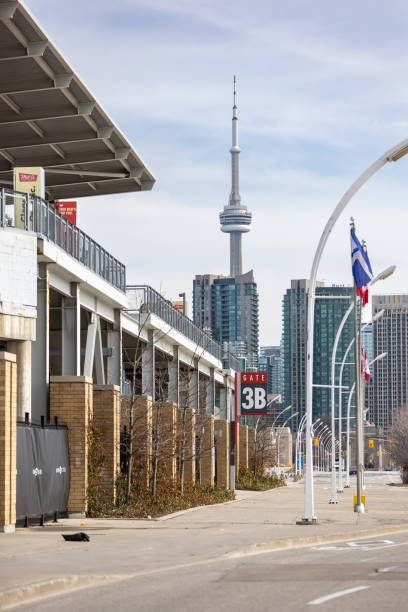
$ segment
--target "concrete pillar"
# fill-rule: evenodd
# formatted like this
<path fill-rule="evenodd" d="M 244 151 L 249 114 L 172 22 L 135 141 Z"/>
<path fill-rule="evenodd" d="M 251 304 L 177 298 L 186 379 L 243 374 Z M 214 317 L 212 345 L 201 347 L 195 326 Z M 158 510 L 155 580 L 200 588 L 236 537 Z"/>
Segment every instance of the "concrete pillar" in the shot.
<path fill-rule="evenodd" d="M 200 480 L 202 485 L 212 486 L 214 485 L 215 463 L 214 435 L 214 417 L 211 415 L 199 415 L 203 431 L 201 435 L 200 452 Z"/>
<path fill-rule="evenodd" d="M 105 457 L 102 469 L 102 489 L 107 500 L 112 501 L 116 500 L 116 480 L 119 473 L 120 465 L 120 387 L 115 385 L 95 385 L 93 388 L 93 419 L 95 426 L 100 432 L 104 455 Z"/>
<path fill-rule="evenodd" d="M 215 387 L 214 368 L 210 368 L 210 374 L 209 378 L 206 383 L 206 413 L 211 415 L 215 415 Z"/>
<path fill-rule="evenodd" d="M 239 425 L 238 430 L 239 428 L 239 463 L 237 463 L 238 467 L 238 474 L 241 468 L 248 469 L 248 426 L 244 425 Z"/>
<path fill-rule="evenodd" d="M 71 297 L 62 297 L 62 340 L 61 344 L 62 356 L 62 376 L 80 376 L 80 287 L 79 283 L 71 283 Z"/>
<path fill-rule="evenodd" d="M 32 406 L 31 417 L 33 421 L 40 421 L 41 415 L 47 415 L 48 411 L 49 379 L 49 276 L 48 265 L 44 263 L 38 264 L 37 298 L 36 340 L 32 345 L 31 391 L 32 401 Z"/>
<path fill-rule="evenodd" d="M 189 407 L 193 410 L 197 412 L 199 411 L 199 401 L 200 397 L 199 390 L 199 380 L 198 359 L 194 357 L 193 364 L 193 369 L 189 373 Z"/>
<path fill-rule="evenodd" d="M 16 359 L 18 372 L 17 381 L 17 416 L 20 420 L 24 420 L 26 412 L 31 419 L 31 387 L 32 383 L 31 378 L 32 369 L 31 348 L 31 341 L 8 341 L 7 345 L 9 352 L 16 354 Z M 43 413 L 37 414 L 37 421 L 40 421 L 40 414 L 47 416 L 47 407 L 45 404 Z"/>
<path fill-rule="evenodd" d="M 155 351 L 153 330 L 148 330 L 148 343 L 143 347 L 142 354 L 142 394 L 151 396 L 153 403 L 156 401 L 155 395 Z"/>
<path fill-rule="evenodd" d="M 121 388 L 122 370 L 122 333 L 121 312 L 119 309 L 115 309 L 114 314 L 114 320 L 113 329 L 107 332 L 107 343 L 111 353 L 107 359 L 107 385 L 117 385 Z"/>
<path fill-rule="evenodd" d="M 16 423 L 17 419 L 17 372 L 16 355 L 6 352 L 0 352 L 0 532 L 11 533 L 15 532 L 16 512 L 16 457 L 17 451 L 16 447 L 17 439 Z"/>
<path fill-rule="evenodd" d="M 176 403 L 179 407 L 180 401 L 179 392 L 180 394 L 179 385 L 180 370 L 179 353 L 179 349 L 177 345 L 173 345 L 173 356 L 172 360 L 168 362 L 168 375 L 169 379 L 168 386 L 168 397 L 169 401 Z"/>
<path fill-rule="evenodd" d="M 70 489 L 68 503 L 68 513 L 73 516 L 78 515 L 83 516 L 87 510 L 88 462 L 88 442 L 89 426 L 93 416 L 93 399 L 92 378 L 83 376 L 77 377 L 63 376 L 59 377 L 51 377 L 50 386 L 50 416 L 52 420 L 56 415 L 60 423 L 67 425 L 70 457 Z"/>
<path fill-rule="evenodd" d="M 84 370 L 84 376 L 92 378 L 94 369 L 95 369 L 96 379 L 96 383 L 99 385 L 105 385 L 105 377 L 103 356 L 102 339 L 100 321 L 100 317 L 95 313 L 91 313 L 91 320 L 88 326 L 85 351 Z"/>
<path fill-rule="evenodd" d="M 229 488 L 230 456 L 230 426 L 227 421 L 220 419 L 216 419 L 214 422 L 216 453 L 216 480 L 217 486 Z"/>
<path fill-rule="evenodd" d="M 220 419 L 224 420 L 228 420 L 228 390 L 225 386 L 220 389 L 220 409 L 219 413 Z"/>

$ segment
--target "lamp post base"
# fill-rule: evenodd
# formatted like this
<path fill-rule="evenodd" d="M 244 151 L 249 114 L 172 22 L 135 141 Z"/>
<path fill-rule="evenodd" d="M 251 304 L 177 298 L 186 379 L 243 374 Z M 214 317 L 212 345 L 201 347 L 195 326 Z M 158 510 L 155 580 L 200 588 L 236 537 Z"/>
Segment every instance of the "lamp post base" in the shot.
<path fill-rule="evenodd" d="M 296 520 L 296 525 L 314 525 L 318 524 L 318 519 L 315 517 L 311 519 L 303 518 L 297 521 Z"/>
<path fill-rule="evenodd" d="M 364 504 L 356 504 L 354 507 L 354 512 L 359 513 L 365 513 L 365 508 Z"/>

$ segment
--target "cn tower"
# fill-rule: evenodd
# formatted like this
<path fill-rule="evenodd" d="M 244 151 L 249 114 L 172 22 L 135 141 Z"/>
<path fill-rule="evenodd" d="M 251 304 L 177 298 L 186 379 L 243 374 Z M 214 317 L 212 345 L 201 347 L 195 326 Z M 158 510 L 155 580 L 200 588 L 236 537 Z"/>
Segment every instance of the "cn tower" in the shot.
<path fill-rule="evenodd" d="M 236 78 L 234 75 L 233 106 L 232 129 L 232 145 L 230 151 L 231 155 L 232 185 L 229 201 L 220 214 L 221 231 L 230 234 L 230 276 L 242 275 L 242 233 L 249 232 L 252 219 L 252 213 L 248 211 L 247 207 L 241 204 L 241 197 L 239 193 L 239 160 L 240 148 L 238 142 L 238 121 L 236 99 Z"/>

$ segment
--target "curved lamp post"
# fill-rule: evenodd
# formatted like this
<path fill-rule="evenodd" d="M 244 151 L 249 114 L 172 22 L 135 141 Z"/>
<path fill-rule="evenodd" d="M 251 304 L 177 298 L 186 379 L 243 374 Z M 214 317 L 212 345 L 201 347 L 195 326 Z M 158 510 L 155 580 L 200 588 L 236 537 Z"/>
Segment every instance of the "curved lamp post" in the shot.
<path fill-rule="evenodd" d="M 355 383 L 353 383 L 349 395 L 347 409 L 347 420 L 346 447 L 347 451 L 346 470 L 346 480 L 345 489 L 350 487 L 350 445 L 350 412 L 352 397 L 354 393 L 355 389 Z M 374 362 L 384 359 L 387 355 L 387 351 L 379 355 L 369 363 L 370 366 L 374 364 Z"/>
<path fill-rule="evenodd" d="M 334 227 L 339 217 L 351 199 L 373 175 L 389 162 L 396 161 L 408 153 L 408 139 L 406 139 L 388 151 L 364 171 L 345 193 L 338 203 L 326 224 L 320 239 L 315 253 L 310 275 L 308 294 L 306 356 L 306 469 L 304 503 L 304 511 L 301 523 L 306 524 L 317 522 L 314 507 L 312 440 L 311 436 L 312 416 L 313 372 L 314 313 L 315 293 L 318 269 L 323 252 L 330 234 Z"/>

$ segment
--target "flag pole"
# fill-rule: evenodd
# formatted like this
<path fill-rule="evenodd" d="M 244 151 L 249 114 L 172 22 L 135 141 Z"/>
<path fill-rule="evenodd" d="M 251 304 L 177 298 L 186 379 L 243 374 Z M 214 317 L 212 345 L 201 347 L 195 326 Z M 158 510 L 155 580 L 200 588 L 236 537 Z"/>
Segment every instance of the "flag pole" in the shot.
<path fill-rule="evenodd" d="M 362 474 L 363 466 L 361 460 L 362 421 L 361 398 L 361 358 L 360 331 L 357 308 L 357 285 L 353 276 L 354 298 L 354 336 L 355 340 L 354 344 L 355 360 L 355 380 L 356 412 L 356 459 L 357 473 L 356 477 L 357 481 L 357 496 L 356 503 L 354 507 L 354 512 L 360 513 L 364 513 L 365 509 L 361 499 L 362 481 Z M 355 232 L 354 218 L 351 218 L 350 228 Z"/>

